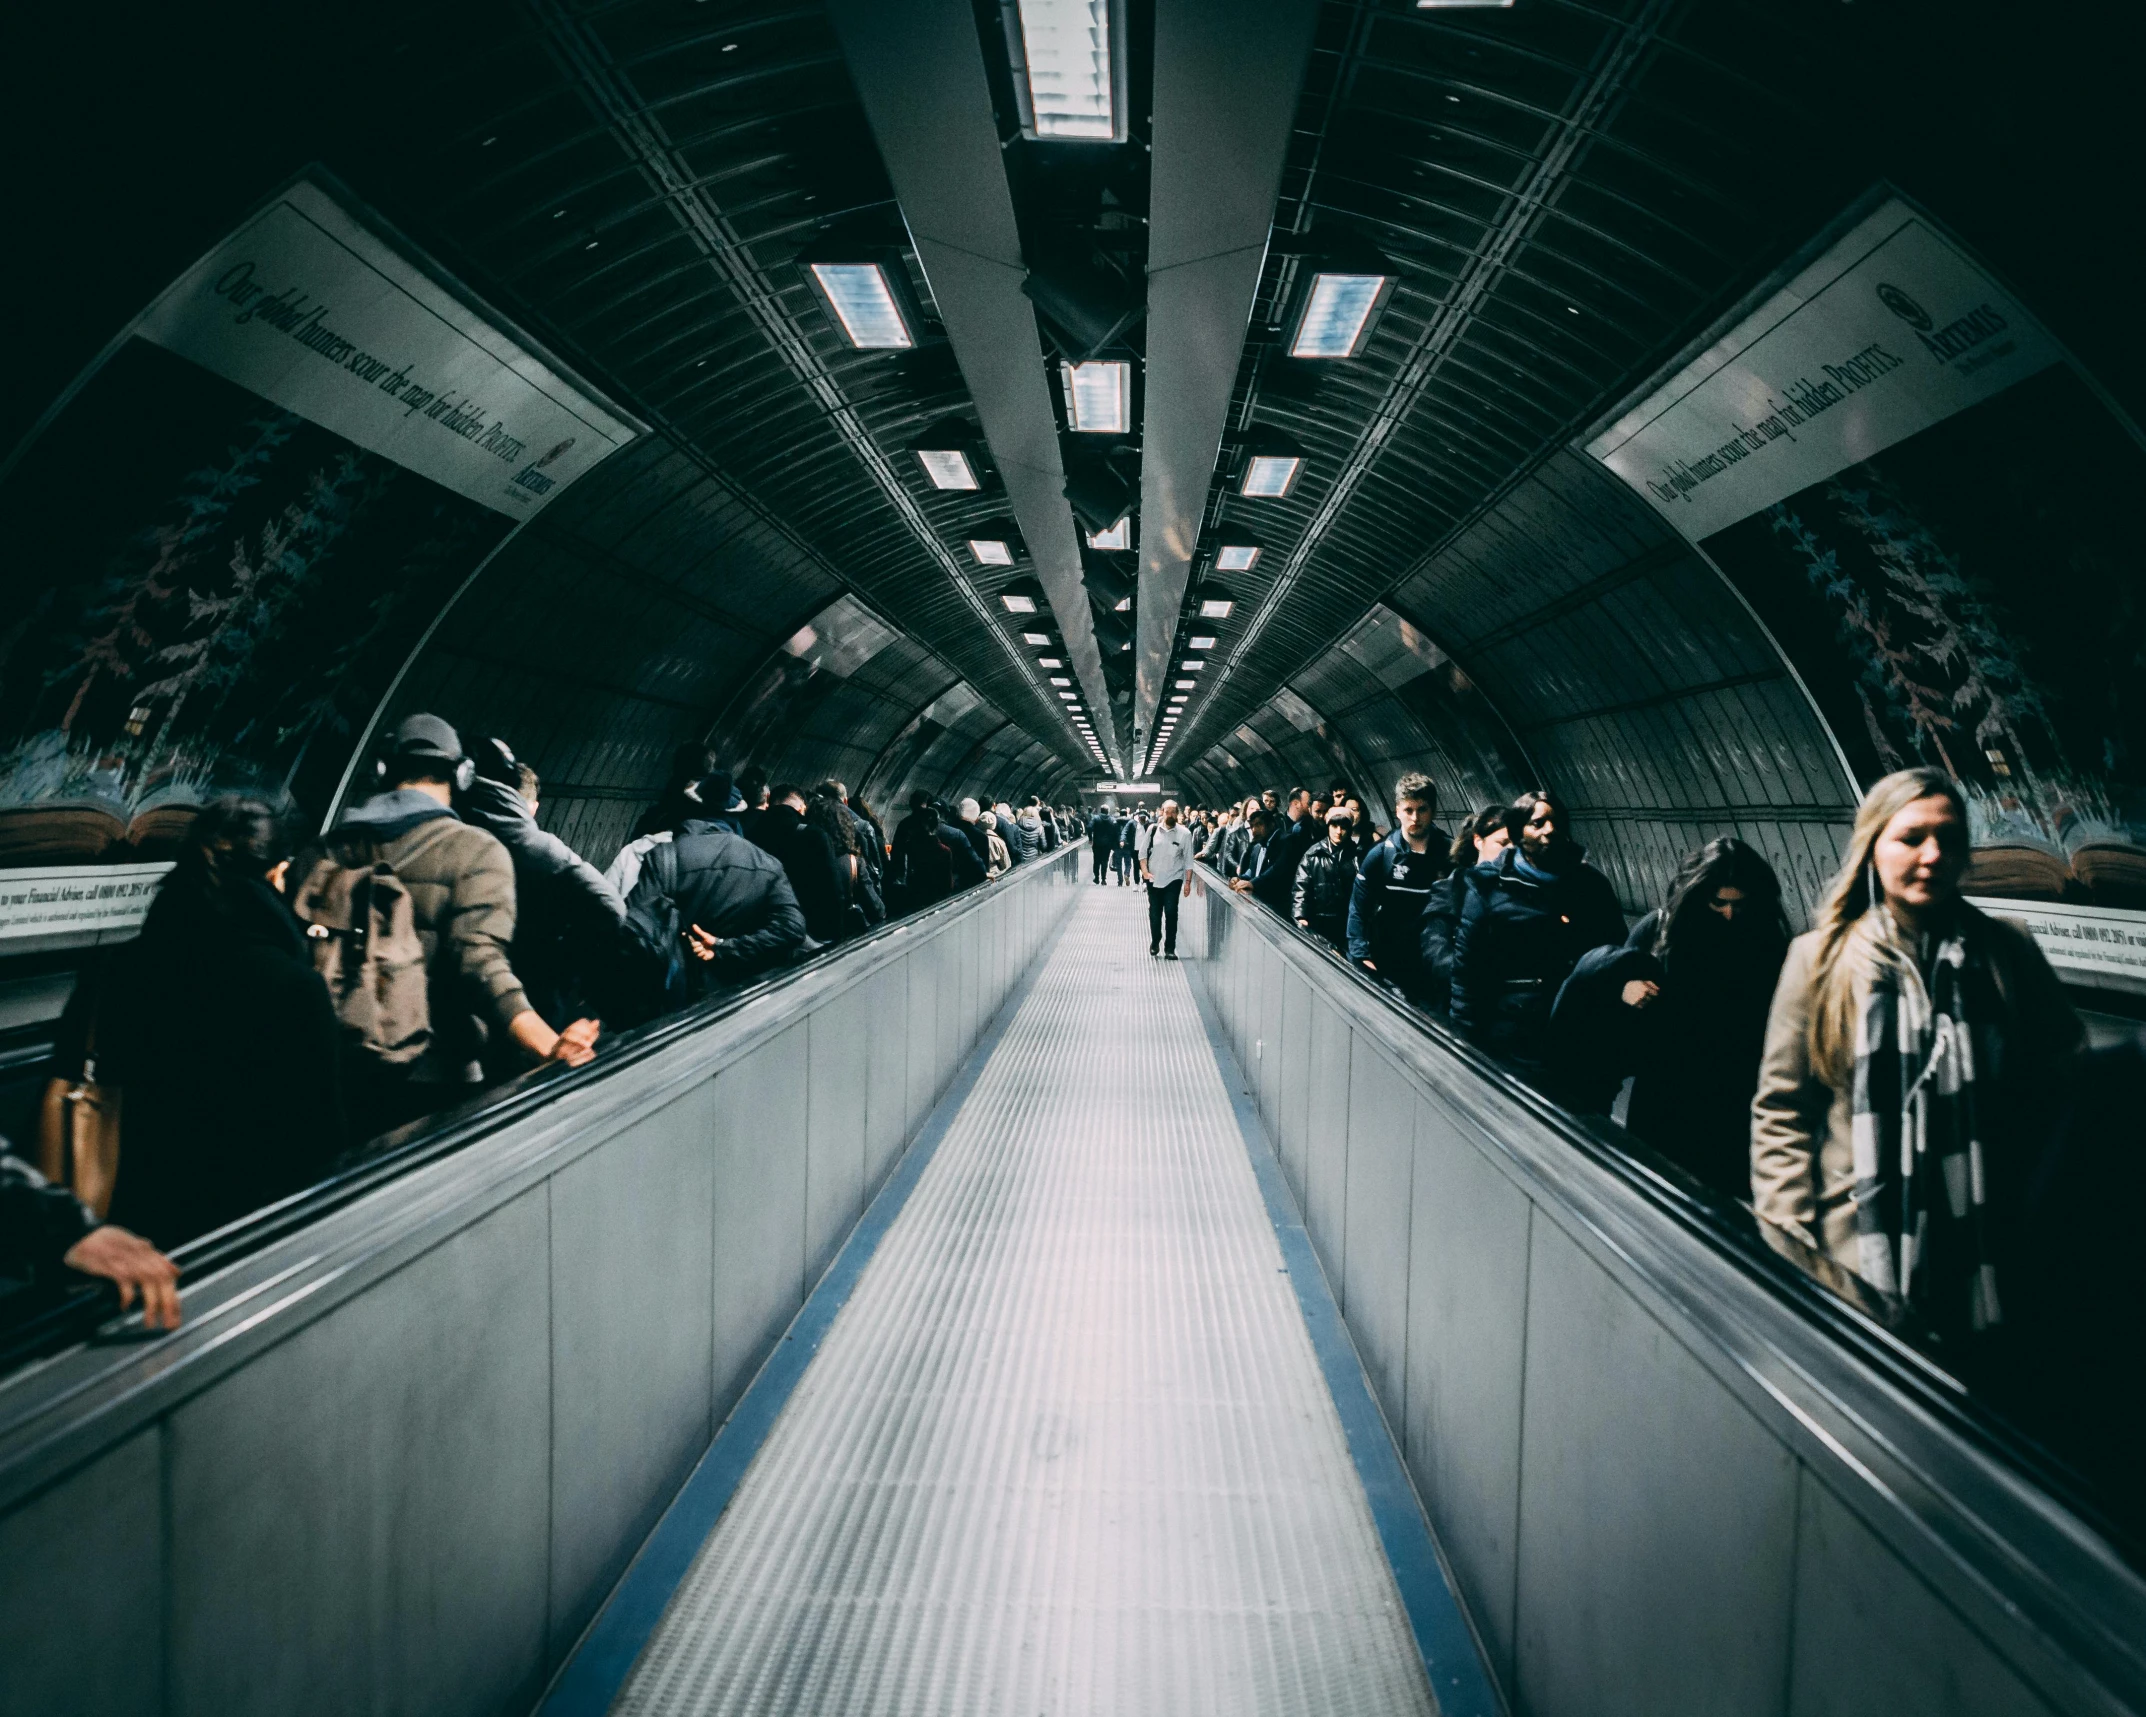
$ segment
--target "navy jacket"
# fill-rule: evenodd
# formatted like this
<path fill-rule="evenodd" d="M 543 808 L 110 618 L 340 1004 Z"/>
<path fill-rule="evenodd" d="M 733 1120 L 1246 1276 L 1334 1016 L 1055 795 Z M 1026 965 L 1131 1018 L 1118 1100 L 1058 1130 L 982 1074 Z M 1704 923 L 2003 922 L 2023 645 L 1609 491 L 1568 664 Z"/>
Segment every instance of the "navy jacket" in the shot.
<path fill-rule="evenodd" d="M 1348 907 L 1347 950 L 1352 961 L 1372 961 L 1379 976 L 1406 989 L 1412 988 L 1420 963 L 1419 942 L 1423 912 L 1432 888 L 1448 869 L 1449 838 L 1433 827 L 1425 853 L 1413 852 L 1398 828 L 1372 847 L 1357 873 Z"/>
<path fill-rule="evenodd" d="M 1626 926 L 1612 887 L 1605 877 L 1585 864 L 1579 848 L 1567 847 L 1548 876 L 1531 876 L 1519 866 L 1519 853 L 1509 849 L 1493 864 L 1468 871 L 1455 945 L 1451 997 L 1452 1017 L 1479 1045 L 1539 1078 L 1544 1070 L 1550 1013 L 1558 991 L 1583 954 L 1598 946 L 1623 942 Z"/>

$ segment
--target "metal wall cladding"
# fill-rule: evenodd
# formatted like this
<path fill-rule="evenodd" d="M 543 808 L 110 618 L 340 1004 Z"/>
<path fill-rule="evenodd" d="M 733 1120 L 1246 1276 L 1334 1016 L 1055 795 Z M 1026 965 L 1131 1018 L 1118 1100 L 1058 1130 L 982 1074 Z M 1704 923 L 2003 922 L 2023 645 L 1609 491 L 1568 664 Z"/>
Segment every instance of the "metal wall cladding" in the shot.
<path fill-rule="evenodd" d="M 1759 849 L 1780 872 L 1793 919 L 1799 921 L 1835 869 L 1856 796 L 1833 740 L 1767 633 L 1723 578 L 1626 490 L 1577 453 L 1557 454 L 1388 596 L 1386 605 L 1452 658 L 1496 720 L 1490 740 L 1439 708 L 1392 686 L 1343 639 L 1295 678 L 1292 689 L 1318 712 L 1332 740 L 1301 734 L 1269 707 L 1245 722 L 1291 764 L 1307 763 L 1336 746 L 1365 763 L 1382 793 L 1399 765 L 1431 773 L 1448 818 L 1538 784 L 1564 796 L 1591 861 L 1612 880 L 1629 914 L 1657 905 L 1684 854 L 1716 835 L 1738 835 Z M 1259 772 L 1214 768 L 1222 743 L 1200 760 L 1233 788 Z"/>
<path fill-rule="evenodd" d="M 2146 1709 L 2145 1584 L 2109 1548 L 2069 1565 L 2085 1530 L 1967 1433 L 1949 1429 L 1918 1443 L 1927 1413 L 1851 1352 L 1481 1072 L 1442 1031 L 1404 1013 L 1271 913 L 1223 889 L 1208 889 L 1194 968 L 1265 1130 L 1510 1709 L 1540 1717 L 1716 1711 L 1803 1717 L 1846 1710 L 2020 1716 Z"/>
<path fill-rule="evenodd" d="M 1074 850 L 806 972 L 762 1001 L 561 1098 L 195 1286 L 185 1329 L 158 1345 L 87 1345 L 0 1384 L 0 1715 L 528 1710 L 899 1156 L 1071 904 L 1082 854 Z"/>

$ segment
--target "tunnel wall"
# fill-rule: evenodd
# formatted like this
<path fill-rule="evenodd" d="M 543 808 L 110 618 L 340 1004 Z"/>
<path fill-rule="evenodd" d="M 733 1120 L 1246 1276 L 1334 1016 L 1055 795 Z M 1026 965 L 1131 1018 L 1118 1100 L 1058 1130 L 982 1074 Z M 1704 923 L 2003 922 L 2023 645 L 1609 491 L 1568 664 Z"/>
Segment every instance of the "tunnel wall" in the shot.
<path fill-rule="evenodd" d="M 983 1031 L 1076 899 L 1080 850 L 1072 847 L 807 969 L 765 996 L 633 1064 L 581 1078 L 556 1100 L 188 1289 L 188 1323 L 174 1337 L 81 1348 L 0 1383 L 0 1709 L 8 1716 L 522 1710 L 533 1703 Z"/>
<path fill-rule="evenodd" d="M 1533 1717 L 1657 1717 L 1666 1712 L 2031 1714 L 2146 1711 L 2146 1585 L 2108 1546 L 1969 1436 L 1946 1426 L 1554 1126 L 1551 1110 L 1264 910 L 1218 886 L 1209 874 L 1195 965 L 1510 1708 Z"/>

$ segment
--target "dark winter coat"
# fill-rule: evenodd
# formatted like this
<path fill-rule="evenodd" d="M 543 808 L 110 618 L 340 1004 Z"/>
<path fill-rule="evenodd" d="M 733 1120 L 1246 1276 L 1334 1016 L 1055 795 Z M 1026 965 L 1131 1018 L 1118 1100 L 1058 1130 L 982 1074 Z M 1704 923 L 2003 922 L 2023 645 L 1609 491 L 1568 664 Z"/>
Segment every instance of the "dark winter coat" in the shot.
<path fill-rule="evenodd" d="M 1558 991 L 1582 955 L 1595 947 L 1624 941 L 1625 922 L 1608 879 L 1585 864 L 1579 849 L 1568 845 L 1552 858 L 1552 869 L 1538 870 L 1510 848 L 1493 864 L 1469 871 L 1456 938 L 1451 989 L 1451 1016 L 1478 1044 L 1538 1081 L 1546 1075 L 1550 1016 Z"/>
<path fill-rule="evenodd" d="M 5 1140 L 0 1138 L 0 1276 L 19 1281 L 53 1277 L 62 1267 L 64 1255 L 95 1226 L 89 1212 L 66 1188 L 51 1185 L 27 1163 L 5 1152 Z"/>
<path fill-rule="evenodd" d="M 301 926 L 274 888 L 250 878 L 218 889 L 176 872 L 158 893 L 139 938 L 109 972 L 98 1023 L 99 1078 L 119 1085 L 124 1095 L 121 1151 L 109 1218 L 167 1250 L 321 1180 L 347 1143 L 340 1091 L 338 1026 L 327 988 L 315 971 Z"/>
<path fill-rule="evenodd" d="M 849 898 L 847 870 L 827 833 L 810 825 L 791 805 L 772 805 L 759 825 L 756 843 L 781 862 L 810 936 L 818 942 L 835 942 L 846 933 Z"/>
<path fill-rule="evenodd" d="M 1352 960 L 1372 962 L 1378 976 L 1413 996 L 1420 988 L 1420 941 L 1424 908 L 1432 889 L 1448 868 L 1449 838 L 1433 827 L 1426 852 L 1416 853 L 1397 829 L 1373 846 L 1358 869 L 1348 908 L 1347 952 Z"/>
<path fill-rule="evenodd" d="M 1620 947 L 1596 949 L 1582 958 L 1557 1001 L 1552 1040 L 1564 1081 L 1581 1107 L 1605 1110 L 1624 1076 L 1635 1079 L 1625 1122 L 1630 1131 L 1730 1198 L 1750 1198 L 1750 1118 L 1769 1009 L 1787 951 L 1786 936 L 1748 920 L 1732 925 L 1703 910 L 1693 913 L 1664 960 L 1654 950 L 1663 914 L 1645 915 Z M 1633 981 L 1654 981 L 1662 992 L 1641 1009 L 1622 1000 L 1623 987 Z"/>
<path fill-rule="evenodd" d="M 1351 892 L 1356 877 L 1353 849 L 1324 839 L 1306 853 L 1300 861 L 1293 891 L 1292 914 L 1299 922 L 1308 922 L 1312 931 L 1336 946 L 1343 944 Z"/>
<path fill-rule="evenodd" d="M 591 987 L 607 981 L 625 911 L 623 901 L 601 875 L 560 838 L 541 829 L 529 804 L 516 789 L 494 780 L 479 777 L 461 799 L 464 818 L 494 835 L 506 848 L 513 863 L 516 887 L 516 925 L 509 958 L 534 1008 L 555 1030 L 563 1027 L 587 1008 Z"/>
<path fill-rule="evenodd" d="M 1254 897 L 1285 917 L 1293 917 L 1295 881 L 1304 856 L 1322 833 L 1307 818 L 1297 823 L 1284 823 L 1270 835 L 1252 891 Z"/>
<path fill-rule="evenodd" d="M 746 839 L 712 823 L 688 819 L 673 840 L 651 849 L 627 906 L 626 935 L 656 987 L 676 1004 L 783 964 L 801 948 L 807 926 L 780 860 Z M 683 933 L 696 925 L 720 939 L 712 962 L 702 962 L 684 949 Z"/>
<path fill-rule="evenodd" d="M 1449 1010 L 1455 944 L 1471 871 L 1464 869 L 1450 872 L 1431 887 L 1426 895 L 1419 926 L 1412 1001 L 1429 1012 L 1444 1013 Z"/>
<path fill-rule="evenodd" d="M 913 912 L 940 901 L 953 891 L 952 854 L 941 834 L 937 813 L 927 808 L 907 815 L 897 827 L 890 856 L 887 889 L 889 911 L 895 913 Z"/>

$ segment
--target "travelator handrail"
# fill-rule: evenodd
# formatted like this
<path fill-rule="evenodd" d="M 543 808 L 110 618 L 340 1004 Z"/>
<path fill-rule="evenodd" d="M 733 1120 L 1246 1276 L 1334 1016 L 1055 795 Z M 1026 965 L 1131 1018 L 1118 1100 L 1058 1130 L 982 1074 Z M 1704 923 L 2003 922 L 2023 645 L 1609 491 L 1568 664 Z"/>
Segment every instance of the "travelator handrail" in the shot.
<path fill-rule="evenodd" d="M 1417 1009 L 1314 935 L 1230 886 L 1205 860 L 1196 867 L 1206 889 L 1442 1099 L 1464 1110 L 1532 1183 L 1592 1226 L 1646 1290 L 1677 1307 L 1721 1346 L 1717 1357 L 1758 1382 L 1763 1393 L 1865 1483 L 1884 1485 L 1903 1478 L 1919 1495 L 1896 1497 L 1924 1533 L 2083 1671 L 2084 1708 L 2146 1712 L 2146 1550 L 2127 1527 L 2109 1517 L 2074 1470 L 1969 1390 L 1938 1361 L 1938 1346 L 1910 1309 L 1787 1236 L 1771 1234 L 1751 1211 L 1711 1190 L 1606 1118 L 1572 1114 L 1441 1019 Z M 1754 1290 L 1729 1305 L 1694 1294 L 1693 1252 L 1731 1270 Z M 1781 1388 L 1784 1359 L 1811 1393 Z M 1866 1458 L 1875 1446 L 1902 1457 L 1877 1470 Z M 1604 1182 L 1628 1195 L 1614 1213 L 1605 1208 Z M 1509 1123 L 1523 1114 L 1536 1139 L 1522 1138 Z M 1823 1407 L 1860 1435 L 1844 1438 Z"/>
<path fill-rule="evenodd" d="M 848 969 L 900 938 L 915 935 L 975 906 L 989 889 L 1016 883 L 1085 841 L 1080 837 L 992 879 L 971 886 L 917 911 L 886 920 L 868 931 L 649 1021 L 600 1039 L 595 1059 L 577 1068 L 554 1062 L 530 1068 L 452 1107 L 385 1133 L 347 1154 L 343 1166 L 311 1185 L 171 1250 L 182 1271 L 182 1290 L 426 1165 L 456 1154 L 576 1090 L 615 1078 L 664 1050 L 833 969 Z M 121 1317 L 116 1287 L 104 1281 L 61 1289 L 34 1313 L 0 1330 L 0 1381 L 29 1361 L 134 1325 L 139 1314 Z"/>

